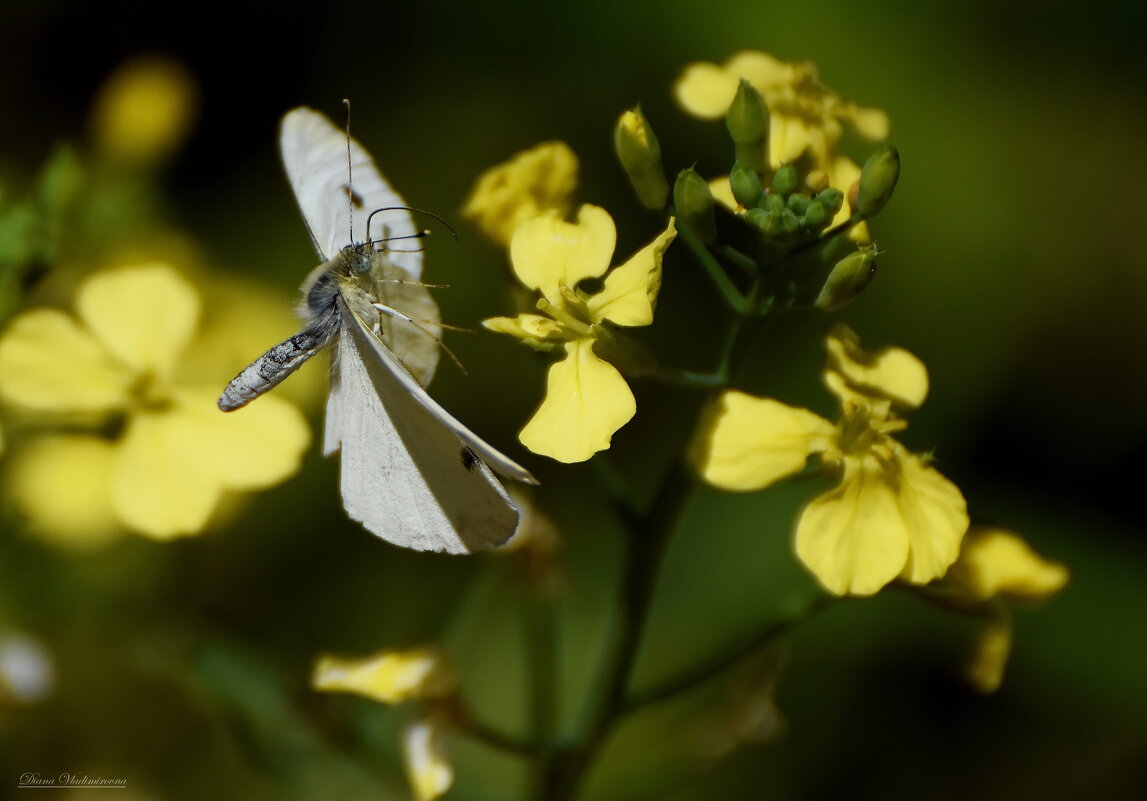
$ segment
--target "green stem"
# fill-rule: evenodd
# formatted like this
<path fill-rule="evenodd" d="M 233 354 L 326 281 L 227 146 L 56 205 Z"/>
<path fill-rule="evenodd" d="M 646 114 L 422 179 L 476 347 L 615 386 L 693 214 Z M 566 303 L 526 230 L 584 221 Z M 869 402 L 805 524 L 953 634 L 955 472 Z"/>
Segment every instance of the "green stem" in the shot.
<path fill-rule="evenodd" d="M 731 309 L 739 315 L 743 313 L 745 306 L 745 299 L 706 246 L 684 225 L 677 225 L 678 235 L 691 251 Z"/>
<path fill-rule="evenodd" d="M 818 596 L 798 612 L 770 623 L 747 640 L 732 648 L 723 654 L 692 668 L 654 688 L 632 695 L 625 704 L 624 712 L 628 714 L 650 705 L 663 701 L 695 688 L 750 654 L 773 642 L 792 628 L 830 606 L 837 599 L 830 596 Z"/>

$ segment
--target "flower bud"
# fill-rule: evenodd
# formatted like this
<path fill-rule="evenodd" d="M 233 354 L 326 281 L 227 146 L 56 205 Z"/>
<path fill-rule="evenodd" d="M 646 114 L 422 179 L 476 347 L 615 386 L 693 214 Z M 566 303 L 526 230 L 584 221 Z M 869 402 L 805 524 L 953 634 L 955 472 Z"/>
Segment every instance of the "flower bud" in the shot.
<path fill-rule="evenodd" d="M 751 208 L 740 215 L 743 220 L 752 227 L 760 231 L 764 231 L 767 218 L 770 213 L 762 208 Z"/>
<path fill-rule="evenodd" d="M 872 217 L 879 212 L 890 198 L 897 182 L 900 170 L 900 161 L 898 152 L 894 147 L 886 145 L 872 154 L 863 166 L 859 182 L 859 189 L 854 209 L 866 218 Z"/>
<path fill-rule="evenodd" d="M 799 177 L 795 166 L 791 164 L 786 164 L 778 169 L 773 177 L 772 184 L 772 188 L 775 193 L 784 196 L 788 196 L 796 190 L 799 182 Z"/>
<path fill-rule="evenodd" d="M 744 207 L 752 207 L 756 205 L 762 190 L 762 185 L 759 175 L 754 171 L 746 167 L 739 161 L 734 164 L 730 174 L 730 182 L 732 193 L 739 204 Z"/>
<path fill-rule="evenodd" d="M 677 219 L 682 222 L 703 242 L 713 242 L 716 236 L 714 201 L 711 191 L 706 181 L 692 167 L 679 172 L 673 191 Z"/>
<path fill-rule="evenodd" d="M 763 207 L 772 212 L 781 213 L 786 207 L 784 198 L 774 193 L 770 193 L 764 197 Z"/>
<path fill-rule="evenodd" d="M 668 193 L 668 185 L 662 164 L 659 143 L 648 121 L 638 106 L 621 114 L 616 127 L 614 141 L 616 154 L 631 183 L 642 205 L 651 210 L 664 208 Z"/>
<path fill-rule="evenodd" d="M 741 79 L 735 98 L 726 113 L 726 125 L 735 147 L 736 159 L 749 169 L 762 174 L 767 169 L 766 156 L 769 128 L 769 118 L 767 108 L 761 95 L 748 81 Z"/>
<path fill-rule="evenodd" d="M 806 195 L 794 193 L 789 195 L 786 204 L 788 208 L 798 215 L 805 215 L 810 204 L 810 198 Z"/>
<path fill-rule="evenodd" d="M 863 292 L 875 275 L 876 267 L 876 245 L 867 245 L 846 256 L 835 265 L 825 282 L 814 304 L 818 308 L 828 311 L 841 308 Z"/>
<path fill-rule="evenodd" d="M 827 210 L 823 202 L 817 198 L 808 203 L 804 213 L 804 224 L 807 229 L 815 231 L 823 228 L 831 221 L 832 217 Z M 800 197 L 798 194 L 792 197 Z"/>
<path fill-rule="evenodd" d="M 816 199 L 822 203 L 828 213 L 830 219 L 833 218 L 843 205 L 844 197 L 843 192 L 836 188 L 830 187 L 823 190 L 817 194 Z"/>

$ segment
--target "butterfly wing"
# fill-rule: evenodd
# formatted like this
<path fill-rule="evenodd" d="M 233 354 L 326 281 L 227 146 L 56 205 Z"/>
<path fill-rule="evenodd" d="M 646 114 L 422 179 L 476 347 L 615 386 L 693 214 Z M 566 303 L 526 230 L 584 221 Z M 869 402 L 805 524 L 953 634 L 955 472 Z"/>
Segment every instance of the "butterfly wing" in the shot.
<path fill-rule="evenodd" d="M 410 213 L 399 207 L 408 205 L 382 176 L 366 149 L 354 139 L 350 140 L 350 174 L 353 178 L 353 195 L 348 177 L 347 134 L 334 126 L 326 116 L 309 108 L 298 107 L 284 115 L 280 132 L 280 149 L 283 163 L 300 209 L 322 261 L 327 261 L 351 242 L 352 233 L 360 241 L 389 239 L 396 240 L 389 249 L 391 261 L 405 272 L 409 279 L 416 280 L 422 275 L 422 254 L 415 240 L 409 240 L 410 248 L 403 248 L 401 238 L 415 235 L 417 231 Z M 367 220 L 373 210 L 390 209 L 375 215 L 367 232 Z"/>
<path fill-rule="evenodd" d="M 412 549 L 465 553 L 505 542 L 514 532 L 518 519 L 517 508 L 482 458 L 484 453 L 498 454 L 436 404 L 352 312 L 344 307 L 327 413 L 326 453 L 341 447 L 341 490 L 346 513 L 373 533 L 394 544 Z"/>

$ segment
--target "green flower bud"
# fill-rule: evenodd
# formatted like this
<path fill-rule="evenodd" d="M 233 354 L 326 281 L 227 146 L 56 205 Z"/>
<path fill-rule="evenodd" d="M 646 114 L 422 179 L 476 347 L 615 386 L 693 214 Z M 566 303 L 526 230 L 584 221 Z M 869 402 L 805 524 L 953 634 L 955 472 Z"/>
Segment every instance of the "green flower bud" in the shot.
<path fill-rule="evenodd" d="M 872 217 L 880 211 L 892 195 L 899 176 L 900 168 L 900 161 L 898 152 L 894 147 L 886 145 L 872 154 L 863 166 L 859 182 L 859 189 L 855 210 L 866 218 Z"/>
<path fill-rule="evenodd" d="M 675 183 L 673 192 L 675 209 L 679 222 L 683 222 L 700 240 L 707 243 L 715 240 L 716 236 L 714 201 L 710 188 L 703 178 L 691 167 L 680 172 Z"/>
<path fill-rule="evenodd" d="M 741 162 L 736 162 L 729 174 L 732 193 L 740 205 L 746 207 L 751 207 L 755 205 L 760 197 L 762 186 L 759 175 L 754 171 L 746 167 Z"/>
<path fill-rule="evenodd" d="M 763 207 L 772 212 L 781 213 L 786 207 L 784 197 L 774 193 L 770 193 L 764 197 L 764 203 Z"/>
<path fill-rule="evenodd" d="M 787 164 L 778 169 L 773 177 L 772 184 L 773 191 L 782 196 L 788 196 L 796 190 L 799 182 L 799 177 L 795 165 Z"/>
<path fill-rule="evenodd" d="M 761 94 L 742 78 L 735 97 L 726 115 L 726 125 L 735 147 L 736 160 L 742 163 L 745 167 L 758 173 L 763 173 L 767 170 L 766 157 L 769 128 L 769 118 L 767 109 Z"/>
<path fill-rule="evenodd" d="M 861 294 L 874 277 L 876 270 L 876 245 L 869 245 L 859 249 L 840 260 L 833 268 L 825 282 L 814 304 L 818 308 L 825 310 L 834 310 L 842 307 Z"/>
<path fill-rule="evenodd" d="M 784 213 L 780 211 L 767 211 L 764 219 L 762 227 L 763 232 L 768 236 L 773 237 L 781 237 L 788 233 L 785 223 L 784 217 Z"/>
<path fill-rule="evenodd" d="M 781 214 L 782 225 L 785 233 L 794 233 L 800 229 L 800 219 L 792 210 L 785 208 Z"/>
<path fill-rule="evenodd" d="M 766 220 L 770 212 L 762 208 L 751 208 L 741 214 L 741 219 L 754 228 L 763 232 Z"/>
<path fill-rule="evenodd" d="M 811 201 L 807 195 L 797 194 L 795 193 L 788 196 L 786 204 L 788 208 L 798 215 L 804 215 Z"/>
<path fill-rule="evenodd" d="M 817 231 L 823 228 L 831 221 L 832 217 L 828 212 L 822 201 L 818 199 L 814 199 L 808 203 L 804 215 L 804 225 L 808 230 Z M 798 194 L 792 197 L 800 197 Z"/>
<path fill-rule="evenodd" d="M 615 129 L 614 144 L 618 158 L 643 206 L 652 210 L 662 209 L 665 205 L 668 193 L 668 185 L 662 164 L 659 143 L 648 121 L 638 106 L 621 114 Z"/>
<path fill-rule="evenodd" d="M 816 197 L 824 206 L 829 215 L 830 219 L 836 215 L 843 205 L 844 197 L 843 192 L 837 188 L 829 187 L 818 193 Z"/>

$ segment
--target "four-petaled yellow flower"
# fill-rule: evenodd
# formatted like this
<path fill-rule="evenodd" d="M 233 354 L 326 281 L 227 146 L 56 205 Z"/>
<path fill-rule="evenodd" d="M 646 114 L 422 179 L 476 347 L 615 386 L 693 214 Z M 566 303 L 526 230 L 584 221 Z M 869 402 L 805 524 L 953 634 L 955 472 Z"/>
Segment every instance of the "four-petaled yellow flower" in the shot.
<path fill-rule="evenodd" d="M 602 291 L 589 295 L 577 286 L 582 280 L 599 278 L 607 273 L 616 242 L 616 228 L 606 210 L 587 204 L 580 208 L 576 222 L 565 222 L 556 211 L 523 222 L 516 230 L 509 249 L 514 272 L 524 285 L 541 293 L 537 308 L 544 313 L 486 319 L 483 324 L 491 330 L 512 334 L 530 346 L 546 350 L 562 347 L 566 357 L 548 370 L 546 399 L 519 435 L 520 441 L 533 452 L 567 463 L 580 462 L 609 447 L 612 434 L 632 418 L 636 410 L 635 398 L 617 368 L 594 353 L 595 343 L 611 338 L 605 322 L 627 327 L 650 325 L 660 284 L 662 256 L 676 234 L 673 219 L 658 237 L 604 277 Z"/>
<path fill-rule="evenodd" d="M 676 99 L 686 111 L 698 117 L 715 119 L 724 115 L 733 101 L 739 81 L 744 77 L 763 96 L 769 112 L 768 160 L 773 169 L 806 157 L 808 168 L 827 173 L 830 185 L 847 192 L 860 175 L 860 167 L 838 149 L 844 131 L 843 123 L 847 122 L 863 137 L 874 142 L 888 137 L 890 122 L 887 114 L 879 109 L 862 107 L 840 96 L 820 82 L 816 66 L 811 62 L 785 62 L 763 52 L 745 51 L 736 54 L 723 65 L 701 62 L 688 65 L 675 85 Z M 731 208 L 737 207 L 728 186 L 728 179 L 724 177 L 714 191 L 715 196 Z M 843 223 L 849 216 L 847 205 L 838 212 L 833 224 Z M 867 238 L 862 226 L 852 236 Z"/>
<path fill-rule="evenodd" d="M 444 724 L 450 715 L 447 710 L 433 707 L 436 701 L 448 702 L 458 687 L 456 671 L 443 654 L 430 646 L 398 651 L 385 650 L 364 658 L 346 658 L 324 655 L 317 661 L 311 683 L 315 689 L 331 692 L 351 692 L 390 705 L 411 701 L 430 702 L 419 717 L 405 727 L 403 734 L 403 753 L 409 782 L 417 801 L 431 801 L 447 792 L 451 787 L 454 775 L 442 742 Z"/>
<path fill-rule="evenodd" d="M 95 433 L 61 433 L 31 443 L 9 487 L 18 506 L 50 537 L 71 542 L 100 539 L 117 524 L 158 540 L 201 532 L 227 491 L 252 491 L 273 486 L 295 473 L 309 441 L 309 428 L 296 406 L 280 398 L 268 397 L 238 415 L 222 415 L 215 406 L 218 383 L 180 383 L 180 354 L 192 345 L 200 317 L 200 296 L 194 287 L 169 265 L 157 264 L 111 269 L 90 277 L 79 286 L 75 300 L 79 320 L 59 310 L 43 308 L 27 311 L 14 318 L 0 337 L 0 398 L 41 422 L 54 419 Z"/>
<path fill-rule="evenodd" d="M 509 244 L 516 227 L 525 220 L 554 209 L 563 217 L 570 211 L 578 177 L 578 160 L 575 153 L 563 141 L 544 142 L 529 150 L 518 153 L 508 161 L 484 171 L 478 178 L 462 210 L 462 214 L 473 221 L 494 241 L 504 246 Z"/>
<path fill-rule="evenodd" d="M 841 471 L 840 485 L 810 502 L 799 517 L 794 547 L 799 559 L 829 591 L 838 594 L 871 595 L 896 578 L 920 585 L 942 576 L 957 557 L 968 522 L 964 498 L 957 487 L 890 436 L 907 426 L 894 409 L 920 406 L 929 390 L 925 365 L 904 349 L 889 348 L 873 354 L 862 351 L 855 333 L 840 325 L 827 337 L 828 361 L 824 376 L 825 384 L 841 403 L 843 415 L 835 425 L 804 409 L 734 391 L 726 392 L 714 407 L 693 454 L 703 479 L 715 486 L 736 491 L 759 490 L 801 470 L 810 456 L 818 453 L 824 463 Z"/>

